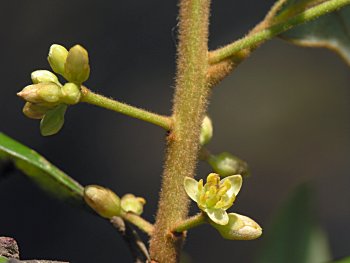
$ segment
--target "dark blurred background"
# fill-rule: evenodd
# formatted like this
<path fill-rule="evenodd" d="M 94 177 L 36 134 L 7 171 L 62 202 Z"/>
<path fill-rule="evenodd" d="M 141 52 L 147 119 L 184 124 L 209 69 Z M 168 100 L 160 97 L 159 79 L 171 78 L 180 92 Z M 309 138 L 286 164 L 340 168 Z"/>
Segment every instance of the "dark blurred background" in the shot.
<path fill-rule="evenodd" d="M 39 135 L 39 121 L 27 119 L 21 112 L 23 102 L 14 94 L 30 83 L 30 73 L 37 69 L 50 69 L 45 57 L 52 42 L 69 46 L 79 43 L 89 50 L 92 73 L 86 85 L 96 92 L 163 114 L 170 114 L 174 80 L 176 47 L 177 1 L 115 1 L 19 0 L 3 1 L 0 13 L 1 55 L 0 130 L 36 150 L 82 184 L 98 184 L 109 187 L 120 195 L 130 192 L 148 199 L 144 215 L 150 222 L 154 220 L 160 183 L 165 133 L 161 128 L 92 106 L 80 105 L 69 108 L 63 130 L 55 136 L 46 138 Z M 300 182 L 311 181 L 315 191 L 317 217 L 327 233 L 334 257 L 349 255 L 350 190 L 350 162 L 350 68 L 334 54 L 327 50 L 299 48 L 278 40 L 273 40 L 261 47 L 213 92 L 209 113 L 214 123 L 215 135 L 209 147 L 215 154 L 226 150 L 248 161 L 253 175 L 245 181 L 234 210 L 255 219 L 267 230 L 275 211 L 290 190 Z M 105 221 L 50 198 L 19 173 L 15 172 L 9 177 L 0 181 L 0 235 L 12 236 L 19 242 L 22 258 L 36 258 L 69 260 L 73 263 L 92 262 L 132 262 L 129 252 L 118 233 Z M 210 30 L 210 47 L 214 48 L 240 37 L 262 18 L 274 1 L 247 0 L 243 1 L 213 1 Z M 252 262 L 264 239 L 247 242 L 225 241 L 209 225 L 192 230 L 183 249 L 197 262 Z M 204 177 L 210 170 L 208 165 L 200 163 L 197 176 Z"/>

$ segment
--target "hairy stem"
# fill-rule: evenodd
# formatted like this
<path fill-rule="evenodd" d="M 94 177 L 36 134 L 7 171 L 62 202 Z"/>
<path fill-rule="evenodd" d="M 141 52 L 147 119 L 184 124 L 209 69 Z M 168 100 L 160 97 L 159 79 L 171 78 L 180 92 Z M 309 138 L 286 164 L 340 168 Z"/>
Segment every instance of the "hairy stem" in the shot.
<path fill-rule="evenodd" d="M 83 86 L 81 89 L 82 96 L 80 101 L 114 111 L 135 118 L 154 124 L 163 128 L 170 131 L 172 125 L 172 121 L 170 117 L 159 115 L 130 105 L 111 99 L 95 93 Z"/>
<path fill-rule="evenodd" d="M 156 218 L 155 229 L 150 242 L 150 252 L 152 260 L 161 263 L 173 263 L 178 262 L 184 235 L 174 235 L 171 231 L 175 225 L 187 217 L 189 200 L 183 188 L 183 181 L 185 176 L 194 177 L 196 163 L 199 146 L 199 139 L 200 129 L 204 114 L 206 110 L 209 93 L 209 88 L 206 81 L 206 75 L 208 66 L 207 59 L 208 24 L 210 0 L 180 0 L 179 23 L 179 38 L 177 68 L 176 87 L 174 98 L 173 113 L 173 127 L 168 137 L 163 176 L 158 209 Z"/>
<path fill-rule="evenodd" d="M 334 11 L 340 8 L 350 4 L 350 0 L 330 0 L 310 8 L 284 21 L 277 24 L 271 26 L 265 29 L 249 35 L 228 45 L 216 50 L 209 53 L 209 63 L 214 64 L 229 58 L 233 56 L 238 52 L 244 49 L 256 46 L 257 45 L 262 42 L 272 38 L 277 35 L 303 23 L 313 20 L 320 16 Z"/>

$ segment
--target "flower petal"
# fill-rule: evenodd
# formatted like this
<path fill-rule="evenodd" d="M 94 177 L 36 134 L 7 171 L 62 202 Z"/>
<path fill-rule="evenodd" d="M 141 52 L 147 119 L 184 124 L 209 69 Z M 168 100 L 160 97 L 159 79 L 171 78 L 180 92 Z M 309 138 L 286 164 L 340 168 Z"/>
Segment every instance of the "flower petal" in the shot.
<path fill-rule="evenodd" d="M 229 180 L 231 183 L 231 187 L 226 193 L 230 199 L 234 193 L 235 196 L 237 196 L 241 188 L 242 184 L 242 179 L 241 175 L 232 175 L 227 177 L 220 181 L 222 182 L 219 183 L 223 183 L 225 180 Z"/>
<path fill-rule="evenodd" d="M 193 201 L 197 202 L 198 188 L 198 182 L 194 179 L 189 177 L 185 177 L 184 182 L 184 187 L 187 194 Z"/>
<path fill-rule="evenodd" d="M 228 224 L 229 220 L 229 219 L 228 215 L 224 209 L 218 209 L 212 208 L 214 209 L 206 209 L 205 211 L 210 219 L 215 223 L 220 225 L 224 225 Z"/>

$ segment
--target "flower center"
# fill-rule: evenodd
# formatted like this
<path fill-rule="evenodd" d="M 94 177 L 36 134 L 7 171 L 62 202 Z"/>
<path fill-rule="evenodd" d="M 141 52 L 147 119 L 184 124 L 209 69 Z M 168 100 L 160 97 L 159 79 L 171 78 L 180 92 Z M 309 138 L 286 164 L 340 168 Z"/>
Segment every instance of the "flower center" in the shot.
<path fill-rule="evenodd" d="M 216 174 L 212 173 L 208 175 L 206 184 L 203 185 L 203 180 L 201 179 L 198 184 L 198 205 L 201 209 L 210 208 L 214 208 L 219 209 L 221 208 L 226 209 L 233 204 L 235 198 L 235 194 L 230 198 L 227 194 L 228 190 L 233 186 L 229 180 L 225 180 L 220 182 L 220 177 Z"/>

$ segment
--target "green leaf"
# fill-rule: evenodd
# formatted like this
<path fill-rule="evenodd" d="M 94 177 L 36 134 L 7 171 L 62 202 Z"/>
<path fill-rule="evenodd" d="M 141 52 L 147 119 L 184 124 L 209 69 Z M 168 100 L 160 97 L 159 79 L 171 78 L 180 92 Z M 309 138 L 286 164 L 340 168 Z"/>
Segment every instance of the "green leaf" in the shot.
<path fill-rule="evenodd" d="M 339 260 L 333 261 L 330 263 L 350 263 L 350 257 L 345 257 L 347 258 L 345 258 Z"/>
<path fill-rule="evenodd" d="M 6 161 L 7 160 L 12 161 L 15 166 L 43 189 L 57 198 L 76 204 L 84 204 L 83 197 L 83 187 L 70 177 L 49 162 L 43 157 L 33 150 L 16 141 L 0 132 L 0 160 Z"/>
<path fill-rule="evenodd" d="M 298 45 L 310 47 L 323 47 L 334 51 L 344 59 L 346 63 L 350 65 L 350 5 L 327 15 L 322 16 L 315 20 L 298 26 L 280 35 L 281 38 Z M 284 18 L 308 8 L 311 5 L 325 1 L 295 0 L 290 0 L 285 6 L 276 18 L 278 22 Z"/>
<path fill-rule="evenodd" d="M 8 259 L 6 257 L 0 256 L 0 263 L 4 263 L 8 262 Z"/>
<path fill-rule="evenodd" d="M 64 117 L 67 107 L 68 106 L 64 104 L 60 104 L 53 109 L 48 111 L 47 112 L 43 118 L 40 123 L 40 130 L 42 135 L 44 136 L 48 136 L 53 135 L 59 132 L 59 130 L 63 127 L 64 121 Z"/>
<path fill-rule="evenodd" d="M 306 183 L 297 188 L 281 208 L 271 227 L 265 233 L 262 238 L 263 244 L 263 248 L 257 258 L 256 262 L 261 263 L 278 263 L 282 262 L 287 263 L 311 263 L 328 262 L 330 259 L 330 254 L 326 236 L 318 225 L 314 217 L 312 201 L 312 193 Z"/>

